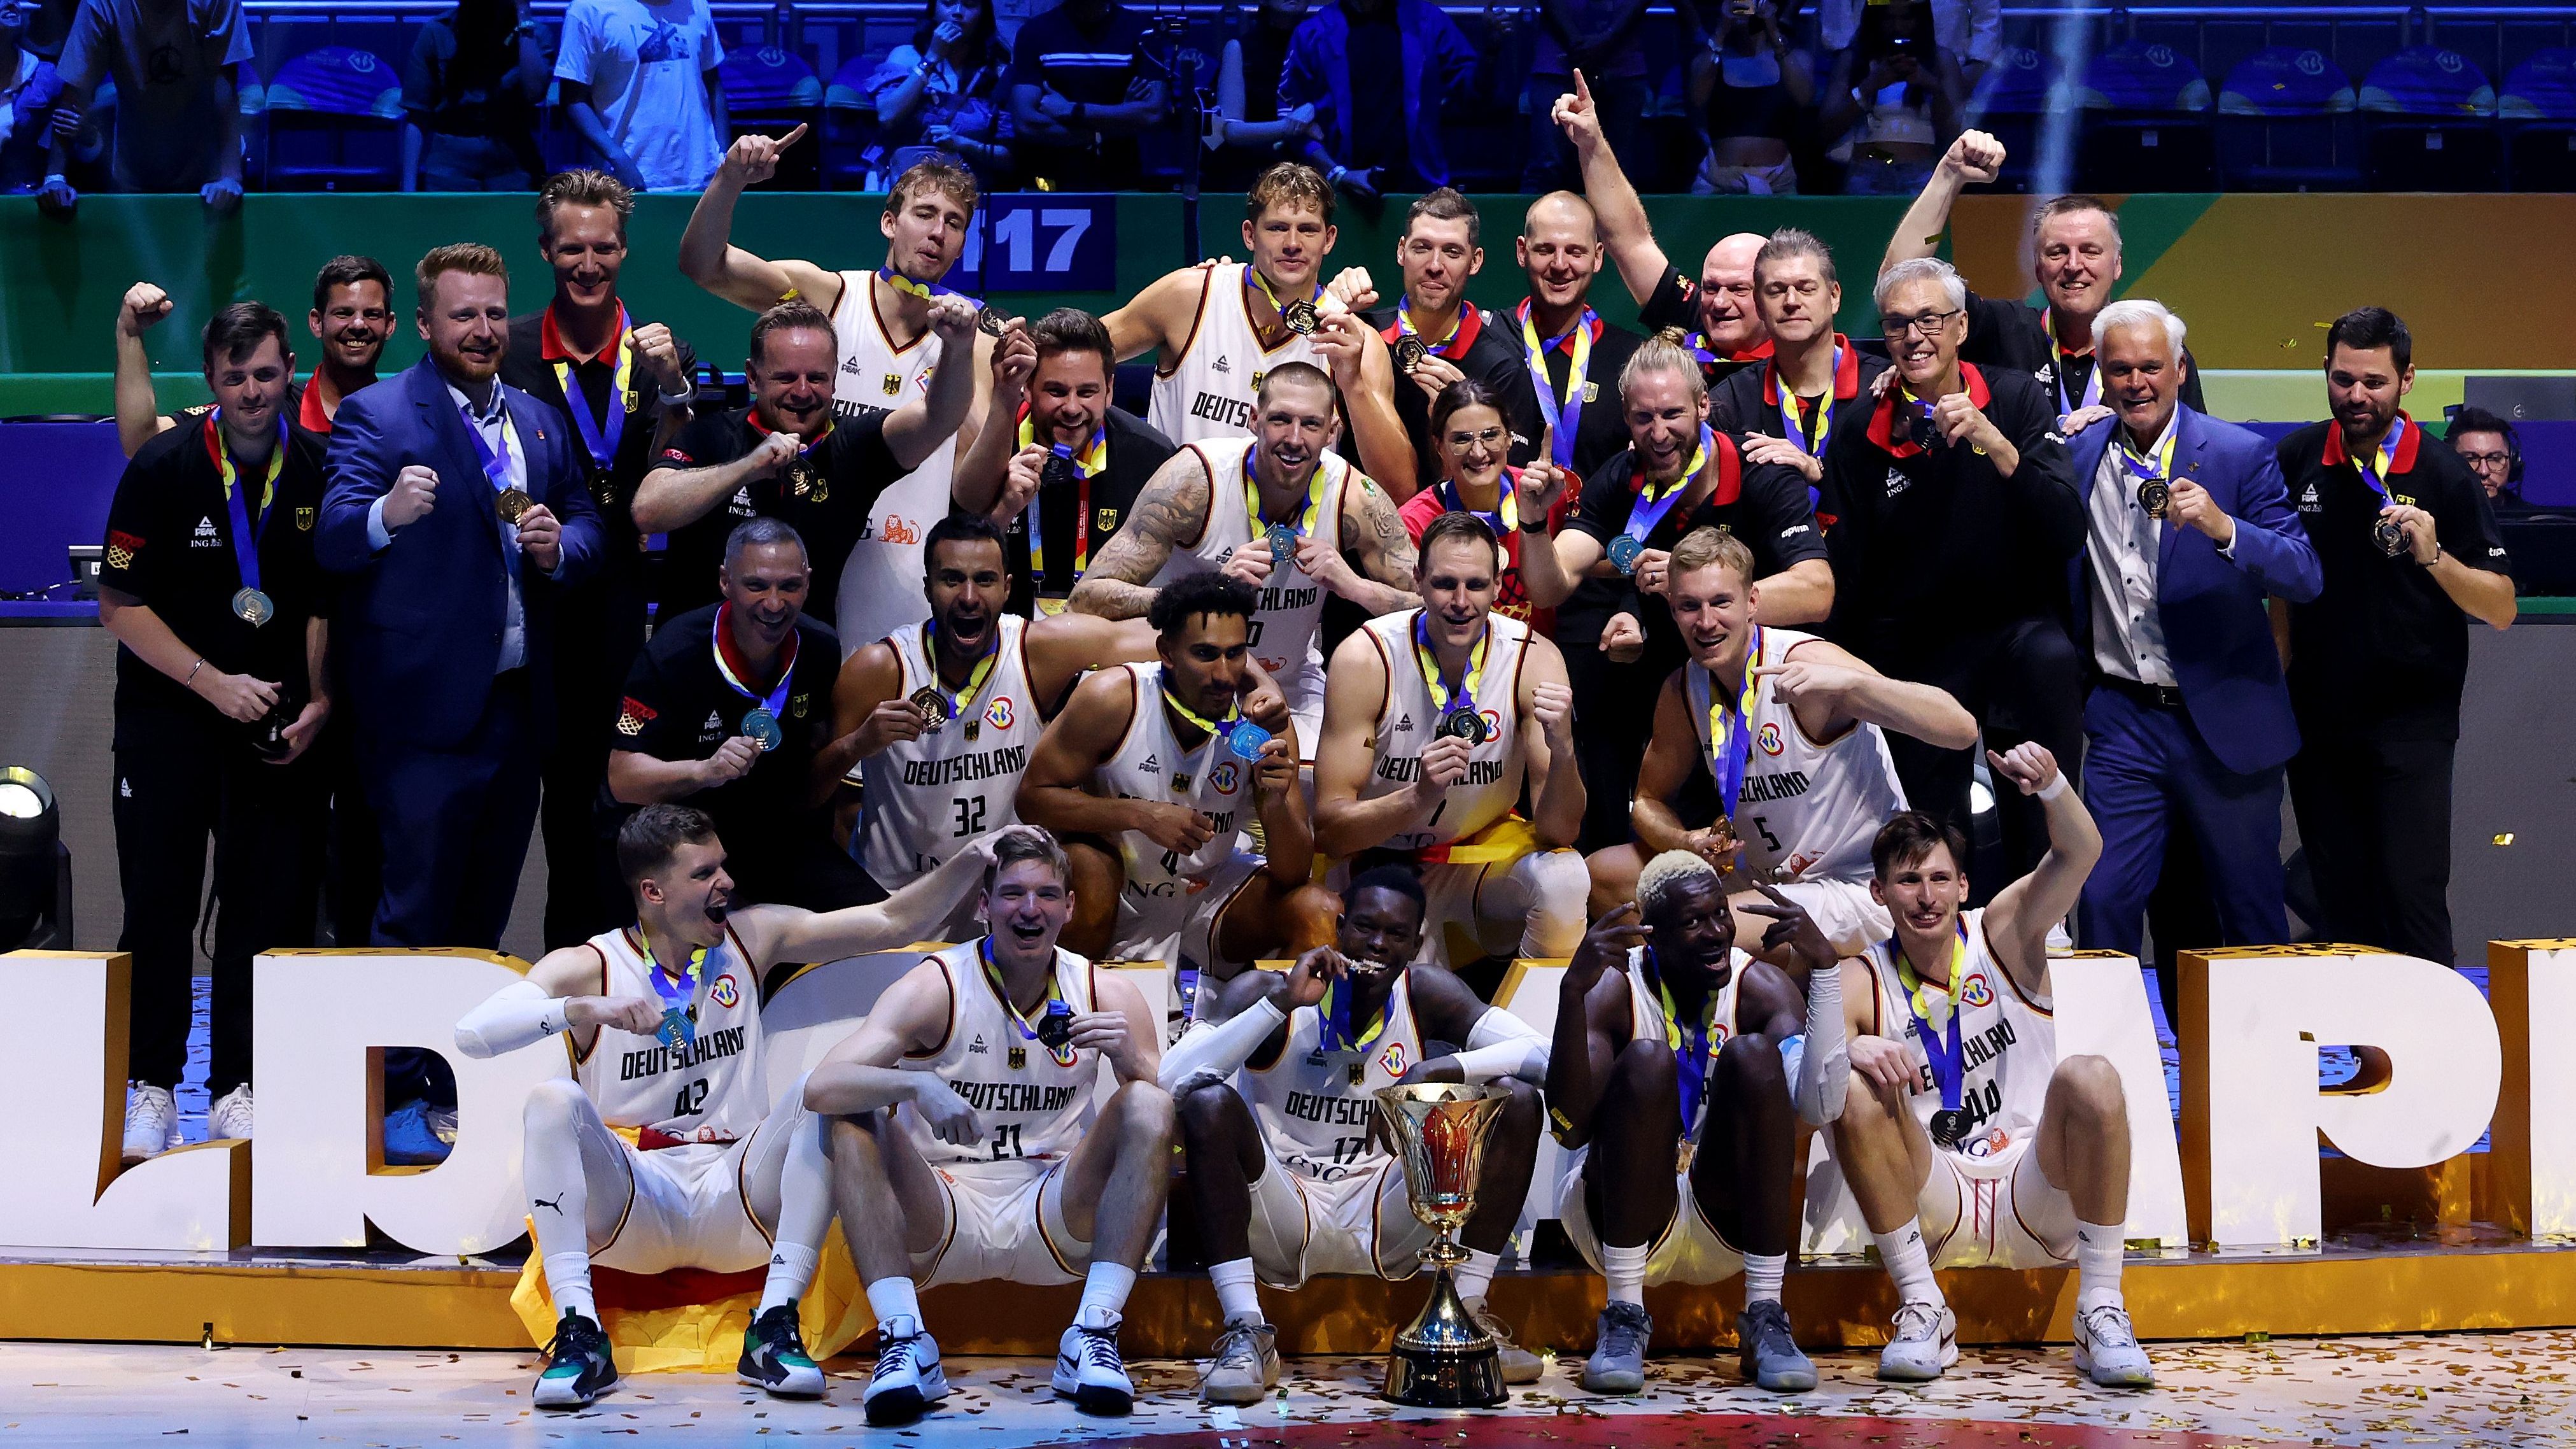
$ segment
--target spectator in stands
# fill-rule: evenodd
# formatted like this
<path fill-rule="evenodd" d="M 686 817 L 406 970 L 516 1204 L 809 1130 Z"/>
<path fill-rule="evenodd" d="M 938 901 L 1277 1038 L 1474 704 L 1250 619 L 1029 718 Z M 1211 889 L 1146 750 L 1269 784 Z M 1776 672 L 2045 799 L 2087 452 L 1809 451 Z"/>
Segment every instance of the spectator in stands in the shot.
<path fill-rule="evenodd" d="M 113 79 L 115 90 L 111 174 L 117 190 L 136 192 L 199 192 L 207 207 L 222 214 L 238 206 L 242 193 L 242 153 L 234 68 L 253 59 L 252 43 L 239 0 L 81 0 L 58 67 L 64 91 L 53 117 L 53 155 L 39 195 L 52 209 L 69 209 L 78 198 L 65 173 L 69 151 L 87 118 L 107 125 L 105 117 L 86 117 L 101 81 Z"/>
<path fill-rule="evenodd" d="M 1958 60 L 1966 87 L 1971 91 L 2002 52 L 2002 0 L 1930 0 L 1934 38 L 1944 52 Z M 1874 0 L 1821 0 L 1818 16 L 1823 48 L 1837 52 L 1849 47 L 1863 23 L 1863 11 Z"/>
<path fill-rule="evenodd" d="M 2497 516 L 2524 515 L 2534 511 L 2521 492 L 2522 463 L 2517 434 L 2508 420 L 2489 410 L 2473 406 L 2458 407 L 2449 418 L 2448 442 L 2475 476 Z"/>
<path fill-rule="evenodd" d="M 1136 137 L 1165 119 L 1166 87 L 1145 66 L 1146 25 L 1138 15 L 1109 0 L 1068 0 L 1022 26 L 1013 47 L 1010 110 L 1015 129 L 1015 154 L 1023 172 L 1060 190 L 1103 191 L 1134 189 L 1142 184 L 1142 165 Z"/>
<path fill-rule="evenodd" d="M 1308 0 L 1260 0 L 1249 17 L 1230 0 L 1226 14 L 1232 28 L 1219 55 L 1213 132 L 1219 147 L 1208 160 L 1205 184 L 1211 189 L 1248 189 L 1253 179 L 1274 163 L 1301 158 L 1307 145 L 1323 137 L 1312 103 L 1282 110 L 1280 87 L 1294 35 L 1308 13 Z"/>
<path fill-rule="evenodd" d="M 1773 0 L 1723 0 L 1714 32 L 1690 64 L 1691 105 L 1700 118 L 1710 148 L 1691 184 L 1693 194 L 1788 195 L 1800 190 L 1791 147 L 1816 99 L 1815 70 L 1810 55 L 1790 42 L 1786 29 L 1796 21 L 1798 0 L 1786 0 L 1785 10 Z M 1676 14 L 1685 19 L 1692 13 L 1686 6 Z"/>
<path fill-rule="evenodd" d="M 554 73 L 565 115 L 605 169 L 633 190 L 701 191 L 723 158 L 729 128 L 718 68 L 725 54 L 706 0 L 573 0 L 565 15 Z"/>
<path fill-rule="evenodd" d="M 890 150 L 882 168 L 889 177 L 900 175 L 918 162 L 940 153 L 973 169 L 988 190 L 1008 176 L 1013 154 L 1004 130 L 1003 86 L 1010 66 L 1010 54 L 995 36 L 991 0 L 931 0 L 909 43 L 895 46 L 868 82 L 876 103 L 879 141 Z"/>
<path fill-rule="evenodd" d="M 448 17 L 428 19 L 419 30 L 404 76 L 401 190 L 438 192 L 529 191 L 544 171 L 534 137 L 535 112 L 547 89 L 550 68 L 534 21 L 523 14 L 519 0 L 463 0 Z"/>
<path fill-rule="evenodd" d="M 1335 0 L 1305 20 L 1293 37 L 1280 88 L 1280 104 L 1293 110 L 1311 105 L 1325 127 L 1325 139 L 1309 147 L 1308 157 L 1335 187 L 1368 201 L 1389 190 L 1424 191 L 1449 184 L 1450 172 L 1440 136 L 1441 113 L 1450 98 L 1501 100 L 1508 67 L 1501 57 L 1511 51 L 1509 20 L 1491 10 L 1486 53 L 1482 58 L 1447 14 L 1429 0 Z"/>
<path fill-rule="evenodd" d="M 1646 0 L 1539 0 L 1540 21 L 1525 99 L 1532 128 L 1522 190 L 1535 193 L 1581 186 L 1574 147 L 1554 123 L 1551 112 L 1558 97 L 1574 92 L 1573 73 L 1579 69 L 1586 79 L 1602 133 L 1614 153 L 1635 156 L 1638 132 L 1653 89 L 1642 45 Z"/>
<path fill-rule="evenodd" d="M 1929 180 L 1949 141 L 1959 133 L 1966 88 L 1954 55 L 1936 42 L 1931 7 L 1920 0 L 1893 0 L 1868 7 L 1851 43 L 1840 51 L 1823 93 L 1820 125 L 1824 134 L 1841 136 L 1827 154 L 1847 168 L 1843 190 L 1848 194 L 1895 195 L 1915 193 Z"/>
<path fill-rule="evenodd" d="M 58 69 L 26 42 L 30 23 L 40 11 L 34 0 L 0 0 L 0 193 L 22 193 L 33 190 L 45 173 L 49 136 L 46 119 L 62 89 Z"/>

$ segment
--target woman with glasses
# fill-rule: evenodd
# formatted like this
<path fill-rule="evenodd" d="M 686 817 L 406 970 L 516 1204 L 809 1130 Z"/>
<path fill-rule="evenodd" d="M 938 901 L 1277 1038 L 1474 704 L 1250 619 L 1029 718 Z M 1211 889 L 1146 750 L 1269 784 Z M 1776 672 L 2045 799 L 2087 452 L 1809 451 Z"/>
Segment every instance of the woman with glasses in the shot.
<path fill-rule="evenodd" d="M 1553 635 L 1554 609 L 1536 609 L 1521 578 L 1520 561 L 1525 538 L 1547 539 L 1565 516 L 1568 490 L 1559 489 L 1551 506 L 1524 515 L 1515 496 L 1523 472 L 1506 462 L 1514 440 L 1493 389 L 1471 377 L 1450 384 L 1431 402 L 1430 432 L 1441 467 L 1436 480 L 1403 505 L 1399 515 L 1417 547 L 1431 521 L 1445 512 L 1472 512 L 1485 521 L 1503 543 L 1505 561 L 1493 604 L 1494 612 L 1528 623 L 1542 635 Z"/>

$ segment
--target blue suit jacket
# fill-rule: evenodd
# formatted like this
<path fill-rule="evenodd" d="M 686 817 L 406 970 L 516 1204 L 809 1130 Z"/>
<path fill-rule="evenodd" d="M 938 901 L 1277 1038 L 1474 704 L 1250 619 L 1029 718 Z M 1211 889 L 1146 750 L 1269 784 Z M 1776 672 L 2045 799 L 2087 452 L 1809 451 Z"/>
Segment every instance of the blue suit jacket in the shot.
<path fill-rule="evenodd" d="M 2221 763 L 2240 774 L 2280 766 L 2298 751 L 2299 739 L 2264 599 L 2268 593 L 2301 603 L 2315 599 L 2322 587 L 2321 565 L 2289 500 L 2272 445 L 2249 430 L 2179 406 L 2173 466 L 2176 477 L 2200 485 L 2237 524 L 2232 560 L 2199 530 L 2169 522 L 2163 527 L 2157 567 L 2158 612 L 2170 661 L 2190 718 Z M 2078 489 L 2088 509 L 2098 470 L 2119 424 L 2106 420 L 2069 440 Z M 2078 640 L 2091 659 L 2091 586 L 2088 558 L 2078 555 L 2071 577 Z"/>
<path fill-rule="evenodd" d="M 449 750 L 465 742 L 483 713 L 500 657 L 512 557 L 495 502 L 459 409 L 430 359 L 346 398 L 334 419 L 315 551 L 324 567 L 348 577 L 333 644 L 362 730 L 372 739 Z M 554 595 L 600 565 L 605 537 L 562 415 L 523 392 L 502 385 L 503 401 L 526 456 L 527 491 L 562 522 L 562 558 L 551 576 L 519 559 L 528 662 L 539 681 L 550 677 Z M 439 478 L 433 511 L 398 530 L 381 552 L 370 547 L 367 514 L 404 465 L 431 467 Z M 540 736 L 550 727 L 552 688 L 533 690 Z"/>

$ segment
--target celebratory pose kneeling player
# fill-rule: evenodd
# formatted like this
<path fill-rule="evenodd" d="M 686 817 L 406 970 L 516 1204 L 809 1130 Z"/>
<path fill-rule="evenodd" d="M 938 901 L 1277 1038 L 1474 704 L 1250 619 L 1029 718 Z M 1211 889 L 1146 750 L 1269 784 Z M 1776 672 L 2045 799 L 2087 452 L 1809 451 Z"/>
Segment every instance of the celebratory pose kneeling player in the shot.
<path fill-rule="evenodd" d="M 2121 1079 L 2106 1058 L 2057 1054 L 2045 936 L 2075 903 L 2102 846 L 2090 815 L 2044 747 L 2027 742 L 1988 759 L 1996 774 L 2041 799 L 2050 847 L 2031 874 L 2005 887 L 1984 910 L 1966 910 L 1965 841 L 1957 830 L 1911 811 L 1891 819 L 1873 843 L 1877 892 L 1894 918 L 1894 936 L 1843 966 L 1842 1011 L 1811 1020 L 1806 1051 L 1837 1050 L 1846 1031 L 1853 1091 L 1828 1090 L 1807 1120 L 1834 1122 L 1834 1151 L 1902 1299 L 1878 1374 L 1893 1381 L 1931 1380 L 1957 1359 L 1956 1322 L 1933 1276 L 1933 1266 L 2053 1267 L 2073 1260 L 2079 1272 L 2073 1351 L 2077 1369 L 2100 1386 L 2149 1386 L 2153 1369 L 2135 1338 L 2120 1290 L 2131 1151 Z"/>
<path fill-rule="evenodd" d="M 1699 854 L 1674 849 L 1649 860 L 1639 877 L 1636 897 L 1593 924 L 1563 976 L 1546 1089 L 1552 1130 L 1569 1155 L 1559 1191 L 1559 1216 L 1577 1249 L 1607 1280 L 1607 1302 L 1581 1383 L 1596 1393 L 1640 1393 L 1651 1324 L 1642 1297 L 1648 1283 L 1713 1284 L 1743 1273 L 1746 1305 L 1737 1322 L 1743 1374 L 1769 1390 L 1806 1390 L 1817 1384 L 1814 1366 L 1796 1347 L 1780 1290 L 1797 1235 L 1795 1073 L 1805 1097 L 1818 1095 L 1814 1080 L 1840 1064 L 1810 1051 L 1792 1069 L 1784 1048 L 1820 1003 L 1805 1002 L 1784 971 L 1736 947 L 1736 916 L 1714 867 Z M 1768 889 L 1769 902 L 1750 909 L 1775 918 L 1768 944 L 1793 946 L 1830 983 L 1832 958 L 1801 909 Z"/>
<path fill-rule="evenodd" d="M 1293 1290 L 1319 1272 L 1409 1277 L 1432 1234 L 1410 1214 L 1404 1169 L 1376 1126 L 1375 1092 L 1391 1085 L 1425 1081 L 1506 1082 L 1510 1095 L 1481 1161 L 1477 1211 L 1461 1233 L 1470 1258 L 1453 1272 L 1458 1291 L 1475 1319 L 1499 1341 L 1505 1382 L 1534 1382 L 1543 1366 L 1486 1310 L 1486 1292 L 1529 1189 L 1542 1113 L 1535 1088 L 1547 1076 L 1548 1044 L 1534 1029 L 1500 1008 L 1485 1006 L 1452 972 L 1435 965 L 1413 965 L 1426 907 L 1420 883 L 1406 867 L 1389 865 L 1363 872 L 1346 887 L 1335 946 L 1311 949 L 1284 975 L 1257 970 L 1236 978 L 1163 1062 L 1162 1081 L 1177 1099 L 1199 1229 L 1225 1323 L 1201 1389 L 1205 1403 L 1253 1404 L 1278 1381 L 1275 1333 L 1261 1311 L 1254 1280 Z"/>
<path fill-rule="evenodd" d="M 984 883 L 989 935 L 933 955 L 887 989 L 862 1026 L 808 1076 L 805 1105 L 831 1117 L 833 1197 L 878 1326 L 881 1352 L 863 1400 L 871 1424 L 905 1423 L 948 1393 L 935 1342 L 923 1326 L 916 1287 L 960 1282 L 1085 1283 L 1075 1321 L 1062 1336 L 1052 1387 L 1089 1413 L 1126 1413 L 1134 1395 L 1116 1343 L 1123 1308 L 1154 1237 L 1168 1189 L 1174 1133 L 1172 1099 L 1156 1082 L 1162 1032 L 1135 986 L 1056 945 L 1074 905 L 1065 853 L 1048 832 L 1022 824 L 995 837 Z M 1103 1090 L 1104 1059 L 1118 1084 Z"/>
<path fill-rule="evenodd" d="M 629 817 L 617 836 L 618 863 L 632 893 L 637 923 L 552 953 L 465 1016 L 455 1030 L 459 1050 L 478 1060 L 564 1036 L 576 1076 L 533 1088 L 525 1110 L 524 1176 L 547 1289 L 563 1315 L 532 1397 L 539 1407 L 584 1407 L 618 1378 L 591 1291 L 592 1263 L 646 1275 L 684 1266 L 725 1274 L 767 1264 L 768 1278 L 739 1363 L 741 1377 L 780 1395 L 819 1396 L 825 1382 L 798 1335 L 797 1302 L 813 1275 L 832 1214 L 827 1140 L 793 1088 L 772 1107 L 764 1102 L 765 1040 L 760 1011 L 769 973 L 779 964 L 829 961 L 907 944 L 945 915 L 981 867 L 982 853 L 970 850 L 883 902 L 822 914 L 776 904 L 728 911 L 732 886 L 711 818 L 692 807 L 655 803 Z"/>

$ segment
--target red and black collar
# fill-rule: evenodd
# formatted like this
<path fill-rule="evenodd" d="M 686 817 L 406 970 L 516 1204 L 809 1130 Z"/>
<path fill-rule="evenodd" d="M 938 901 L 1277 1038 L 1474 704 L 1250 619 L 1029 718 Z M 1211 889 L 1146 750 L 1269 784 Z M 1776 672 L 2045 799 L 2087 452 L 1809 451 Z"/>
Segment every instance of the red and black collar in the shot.
<path fill-rule="evenodd" d="M 1438 345 L 1429 347 L 1430 352 L 1452 361 L 1463 359 L 1480 334 L 1483 323 L 1481 310 L 1471 302 L 1461 301 L 1457 324 L 1450 338 Z M 1402 320 L 1391 320 L 1386 327 L 1379 329 L 1381 338 L 1391 346 L 1404 334 Z M 1400 304 L 1393 316 L 1398 319 L 1402 316 Z"/>
<path fill-rule="evenodd" d="M 1922 452 L 1909 437 L 1896 435 L 1894 420 L 1903 392 L 1902 385 L 1892 387 L 1879 401 L 1872 414 L 1866 436 L 1875 445 L 1898 459 L 1914 456 Z M 1990 390 L 1979 369 L 1974 365 L 1962 362 L 1959 367 L 1963 386 L 1973 405 L 1982 410 L 1990 406 L 1991 396 Z"/>
<path fill-rule="evenodd" d="M 574 353 L 564 341 L 557 320 L 557 304 L 550 302 L 540 317 L 540 356 L 547 361 L 567 361 L 582 364 L 601 359 L 614 359 L 623 340 L 626 322 L 624 307 L 619 303 L 616 323 L 599 351 L 587 357 Z"/>
<path fill-rule="evenodd" d="M 2422 432 L 2409 414 L 2401 409 L 2398 418 L 2403 430 L 2389 468 L 2391 473 L 2408 473 L 2414 470 Z M 2330 421 L 2326 429 L 2321 458 L 2321 466 L 2331 468 L 2354 461 L 2346 448 L 2343 431 L 2339 424 Z"/>
<path fill-rule="evenodd" d="M 1838 332 L 1831 338 L 1838 360 L 1832 383 L 1833 395 L 1837 401 L 1847 401 L 1857 397 L 1860 390 L 1860 371 L 1858 350 L 1850 345 L 1848 337 Z M 1767 361 L 1763 371 L 1763 396 L 1766 403 L 1776 407 L 1781 401 L 1780 376 L 1776 358 Z"/>
<path fill-rule="evenodd" d="M 1710 429 L 1713 456 L 1707 466 L 1715 470 L 1715 478 L 1708 494 L 1699 506 L 1708 507 L 1733 505 L 1741 496 L 1742 467 L 1740 454 L 1730 434 L 1723 430 Z M 1636 453 L 1632 444 L 1631 455 L 1633 462 L 1629 484 L 1632 495 L 1641 496 L 1648 481 L 1641 454 Z"/>
<path fill-rule="evenodd" d="M 298 425 L 310 433 L 328 436 L 332 430 L 332 417 L 324 410 L 319 381 L 319 370 L 308 377 L 301 392 L 298 408 Z"/>

